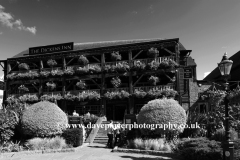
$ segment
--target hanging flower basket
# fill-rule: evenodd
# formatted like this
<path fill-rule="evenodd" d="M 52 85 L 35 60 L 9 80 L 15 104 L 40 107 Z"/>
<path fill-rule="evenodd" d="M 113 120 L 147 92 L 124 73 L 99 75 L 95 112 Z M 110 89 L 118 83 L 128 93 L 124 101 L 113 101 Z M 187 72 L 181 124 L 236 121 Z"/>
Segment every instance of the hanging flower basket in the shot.
<path fill-rule="evenodd" d="M 22 70 L 29 70 L 29 65 L 25 63 L 20 63 L 18 66 L 19 69 Z"/>
<path fill-rule="evenodd" d="M 48 82 L 46 83 L 47 87 L 51 90 L 54 90 L 56 88 L 56 84 L 52 82 Z"/>
<path fill-rule="evenodd" d="M 153 47 L 149 49 L 147 53 L 148 56 L 152 58 L 154 58 L 158 57 L 159 53 L 160 52 L 156 49 L 158 48 L 153 48 Z"/>
<path fill-rule="evenodd" d="M 119 62 L 122 58 L 120 54 L 118 53 L 120 52 L 112 52 L 111 55 L 111 59 L 115 61 L 119 60 Z"/>
<path fill-rule="evenodd" d="M 26 85 L 22 85 L 18 87 L 19 91 L 25 91 L 26 92 L 30 90 L 26 87 L 24 86 Z"/>
<path fill-rule="evenodd" d="M 81 55 L 78 60 L 79 64 L 82 65 L 86 65 L 90 62 L 89 61 L 84 55 Z"/>
<path fill-rule="evenodd" d="M 86 87 L 86 83 L 84 81 L 80 80 L 80 81 L 76 83 L 76 86 L 81 89 L 85 89 Z"/>
<path fill-rule="evenodd" d="M 47 62 L 48 66 L 53 67 L 57 65 L 57 62 L 54 60 L 53 59 L 49 59 Z"/>
<path fill-rule="evenodd" d="M 160 81 L 158 77 L 155 76 L 151 76 L 149 79 L 150 84 L 155 85 Z"/>
<path fill-rule="evenodd" d="M 146 64 L 145 63 L 138 60 L 137 61 L 133 61 L 133 65 L 131 69 L 131 70 L 136 71 L 141 71 L 145 70 L 146 66 Z"/>
<path fill-rule="evenodd" d="M 119 77 L 113 77 L 111 81 L 111 85 L 112 84 L 114 88 L 118 88 L 121 84 L 121 81 Z"/>

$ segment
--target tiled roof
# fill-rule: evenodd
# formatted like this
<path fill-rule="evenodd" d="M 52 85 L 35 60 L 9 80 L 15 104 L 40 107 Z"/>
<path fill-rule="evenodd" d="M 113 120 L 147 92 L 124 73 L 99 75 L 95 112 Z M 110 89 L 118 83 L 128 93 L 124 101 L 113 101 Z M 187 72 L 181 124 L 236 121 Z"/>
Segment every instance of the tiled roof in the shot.
<path fill-rule="evenodd" d="M 79 43 L 74 43 L 74 50 L 84 50 L 96 48 L 108 47 L 115 46 L 126 45 L 140 43 L 150 42 L 166 40 L 168 39 L 136 39 L 134 40 L 124 40 L 108 41 L 93 42 Z M 26 50 L 12 57 L 13 58 L 22 57 L 26 54 L 28 54 L 28 50 Z M 180 50 L 185 50 L 184 46 L 180 43 L 179 43 L 180 45 L 179 46 Z"/>

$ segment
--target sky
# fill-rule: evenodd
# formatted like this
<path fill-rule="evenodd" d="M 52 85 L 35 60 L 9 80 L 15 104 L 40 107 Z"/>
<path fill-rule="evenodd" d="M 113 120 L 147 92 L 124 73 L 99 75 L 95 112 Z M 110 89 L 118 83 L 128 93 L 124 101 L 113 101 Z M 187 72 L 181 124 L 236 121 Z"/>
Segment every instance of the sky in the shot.
<path fill-rule="evenodd" d="M 221 60 L 224 53 L 227 52 L 230 57 L 240 50 L 240 0 L 0 0 L 0 60 L 4 60 L 32 47 L 62 43 L 71 42 L 77 43 L 118 40 L 140 39 L 163 38 L 169 39 L 174 38 L 179 38 L 181 43 L 188 49 L 193 51 L 191 55 L 197 64 L 197 80 L 203 79 L 206 74 L 214 69 Z M 0 70 L 0 76 L 4 73 Z"/>

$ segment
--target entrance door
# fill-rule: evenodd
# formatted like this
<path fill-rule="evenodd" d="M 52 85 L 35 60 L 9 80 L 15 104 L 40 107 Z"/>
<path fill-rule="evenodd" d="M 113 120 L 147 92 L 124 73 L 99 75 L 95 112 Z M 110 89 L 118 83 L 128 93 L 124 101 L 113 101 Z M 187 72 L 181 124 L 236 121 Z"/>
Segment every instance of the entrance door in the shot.
<path fill-rule="evenodd" d="M 124 116 L 126 108 L 126 105 L 114 105 L 113 110 L 113 120 L 118 121 L 123 121 Z"/>

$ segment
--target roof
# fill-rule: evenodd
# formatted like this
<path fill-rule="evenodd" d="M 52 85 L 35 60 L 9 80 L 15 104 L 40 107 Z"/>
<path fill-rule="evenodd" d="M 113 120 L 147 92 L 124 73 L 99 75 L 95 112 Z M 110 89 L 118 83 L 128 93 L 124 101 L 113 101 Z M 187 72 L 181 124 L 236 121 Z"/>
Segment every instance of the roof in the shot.
<path fill-rule="evenodd" d="M 233 61 L 232 69 L 231 70 L 230 74 L 231 76 L 229 80 L 234 81 L 240 81 L 240 73 L 239 75 L 240 67 L 240 51 L 238 51 L 238 52 L 231 56 L 229 59 Z M 206 76 L 203 80 L 210 81 L 219 80 L 221 79 L 221 75 L 219 70 L 217 66 L 210 74 Z"/>
<path fill-rule="evenodd" d="M 159 39 L 143 39 L 125 40 L 108 41 L 92 42 L 78 43 L 74 43 L 74 49 L 72 50 L 82 50 L 93 49 L 105 47 L 109 47 L 116 46 L 125 45 L 141 43 L 159 41 L 169 40 L 168 39 L 162 39 L 158 38 Z M 12 57 L 13 58 L 23 57 L 26 53 L 27 55 L 29 51 L 27 50 L 24 51 Z M 180 42 L 179 44 L 179 49 L 182 50 L 186 50 L 182 44 Z M 174 39 L 177 40 L 179 39 Z M 174 40 L 173 38 L 172 40 Z"/>

